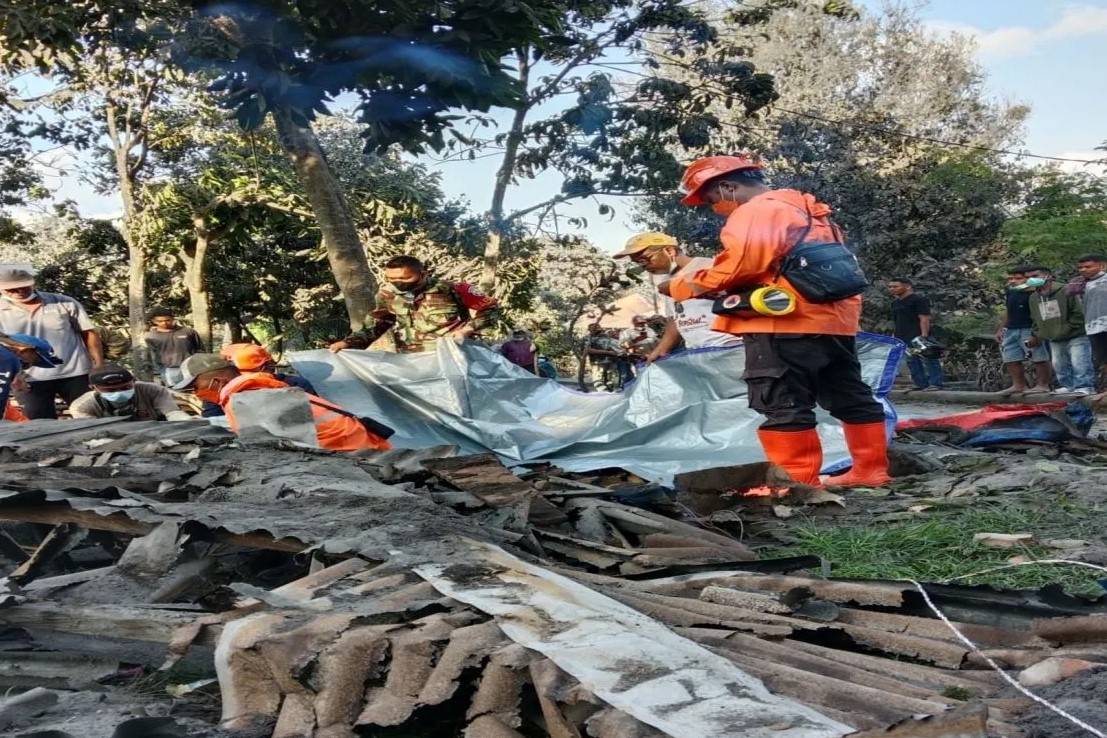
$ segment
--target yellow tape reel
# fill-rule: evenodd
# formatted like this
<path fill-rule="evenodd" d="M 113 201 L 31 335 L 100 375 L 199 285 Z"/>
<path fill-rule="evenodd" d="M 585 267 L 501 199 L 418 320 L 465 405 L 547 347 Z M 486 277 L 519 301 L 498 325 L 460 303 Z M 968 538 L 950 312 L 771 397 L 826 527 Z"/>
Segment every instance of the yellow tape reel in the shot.
<path fill-rule="evenodd" d="M 777 317 L 787 315 L 795 310 L 797 303 L 796 296 L 788 290 L 775 286 L 758 287 L 751 291 L 748 298 L 750 307 L 756 312 L 762 315 Z"/>

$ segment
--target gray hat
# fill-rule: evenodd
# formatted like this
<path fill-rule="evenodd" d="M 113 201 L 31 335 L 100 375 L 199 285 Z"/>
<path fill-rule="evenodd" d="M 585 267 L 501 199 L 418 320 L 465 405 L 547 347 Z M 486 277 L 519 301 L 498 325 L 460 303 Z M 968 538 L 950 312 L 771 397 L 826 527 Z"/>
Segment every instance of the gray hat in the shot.
<path fill-rule="evenodd" d="M 186 358 L 180 367 L 183 377 L 181 381 L 173 385 L 170 389 L 179 390 L 190 388 L 200 374 L 235 367 L 232 363 L 217 354 L 207 353 L 197 353 Z"/>
<path fill-rule="evenodd" d="M 22 266 L 4 265 L 0 267 L 0 289 L 14 289 L 22 287 L 33 286 L 35 281 L 33 272 L 29 268 Z"/>

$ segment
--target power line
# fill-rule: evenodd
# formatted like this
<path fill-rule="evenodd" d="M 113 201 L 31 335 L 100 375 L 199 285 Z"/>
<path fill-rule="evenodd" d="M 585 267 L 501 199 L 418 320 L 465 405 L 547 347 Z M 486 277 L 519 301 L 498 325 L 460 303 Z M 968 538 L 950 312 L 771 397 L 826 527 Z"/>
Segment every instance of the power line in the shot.
<path fill-rule="evenodd" d="M 850 125 L 881 134 L 953 147 L 957 147 L 1013 156 L 1017 157 L 1084 164 L 1102 164 L 1104 159 L 1089 160 L 1036 154 L 1031 152 L 1019 152 L 980 145 L 946 140 L 922 135 L 896 131 L 862 122 L 834 119 L 810 113 L 792 110 L 778 106 L 771 106 L 776 110 L 793 115 L 835 125 Z M 648 49 L 647 54 L 689 71 L 698 72 L 695 68 L 679 60 Z M 732 94 L 721 88 L 701 83 L 701 86 L 712 91 L 727 95 Z M 653 75 L 627 70 L 621 70 L 628 73 L 645 78 L 653 78 Z M 739 124 L 729 123 L 729 125 L 742 128 Z"/>

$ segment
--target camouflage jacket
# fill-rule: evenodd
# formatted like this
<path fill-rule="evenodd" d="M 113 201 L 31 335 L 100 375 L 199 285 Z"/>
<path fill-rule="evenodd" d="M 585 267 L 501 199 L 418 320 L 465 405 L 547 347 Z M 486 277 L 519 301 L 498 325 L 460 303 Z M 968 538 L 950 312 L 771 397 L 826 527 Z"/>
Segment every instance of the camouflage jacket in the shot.
<path fill-rule="evenodd" d="M 452 283 L 430 277 L 425 289 L 412 293 L 403 293 L 388 285 L 383 286 L 377 293 L 375 306 L 363 331 L 354 334 L 345 340 L 354 348 L 365 348 L 391 329 L 398 351 L 404 353 L 432 350 L 438 339 L 467 324 L 471 325 L 478 333 L 498 321 L 498 304 L 495 299 L 482 295 L 475 287 L 466 283 Z"/>

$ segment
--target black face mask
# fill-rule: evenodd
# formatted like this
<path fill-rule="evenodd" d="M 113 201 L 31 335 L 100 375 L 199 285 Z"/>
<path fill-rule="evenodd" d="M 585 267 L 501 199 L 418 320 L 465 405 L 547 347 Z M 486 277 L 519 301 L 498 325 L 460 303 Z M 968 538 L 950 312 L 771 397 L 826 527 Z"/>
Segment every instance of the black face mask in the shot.
<path fill-rule="evenodd" d="M 391 286 L 399 292 L 410 293 L 417 291 L 421 285 L 421 281 L 412 283 L 408 282 L 390 282 Z"/>

